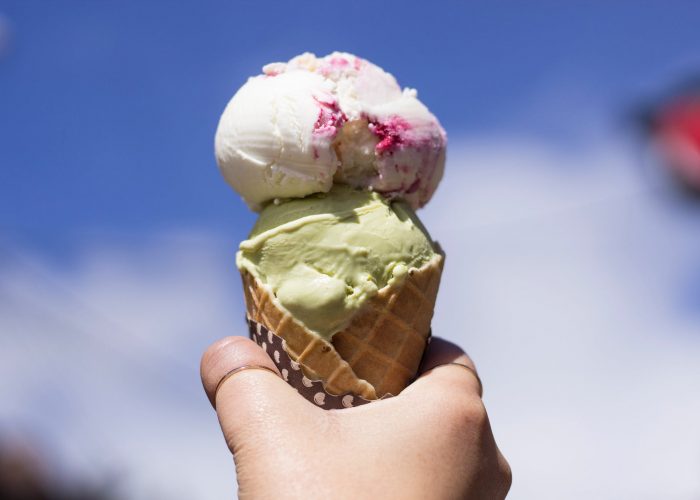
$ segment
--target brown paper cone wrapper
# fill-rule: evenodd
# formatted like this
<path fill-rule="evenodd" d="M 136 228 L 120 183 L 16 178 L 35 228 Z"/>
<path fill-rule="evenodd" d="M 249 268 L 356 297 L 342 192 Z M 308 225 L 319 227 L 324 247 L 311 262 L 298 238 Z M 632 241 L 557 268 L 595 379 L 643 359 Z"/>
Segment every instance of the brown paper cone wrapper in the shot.
<path fill-rule="evenodd" d="M 305 370 L 303 370 L 300 364 L 292 359 L 286 350 L 286 342 L 261 324 L 248 319 L 249 332 L 250 338 L 256 342 L 260 347 L 268 353 L 278 369 L 284 380 L 297 390 L 303 397 L 312 403 L 324 409 L 340 409 L 358 406 L 390 397 L 390 394 L 378 399 L 366 399 L 356 394 L 348 393 L 338 395 L 329 393 L 321 380 L 314 380 L 308 377 Z"/>
<path fill-rule="evenodd" d="M 347 327 L 333 336 L 330 342 L 314 334 L 279 306 L 269 290 L 246 271 L 241 271 L 251 338 L 267 351 L 287 381 L 311 402 L 328 409 L 354 406 L 400 393 L 415 377 L 430 335 L 430 326 L 442 270 L 444 258 L 440 255 L 420 268 L 411 270 L 401 285 L 394 287 L 384 287 L 355 315 Z"/>

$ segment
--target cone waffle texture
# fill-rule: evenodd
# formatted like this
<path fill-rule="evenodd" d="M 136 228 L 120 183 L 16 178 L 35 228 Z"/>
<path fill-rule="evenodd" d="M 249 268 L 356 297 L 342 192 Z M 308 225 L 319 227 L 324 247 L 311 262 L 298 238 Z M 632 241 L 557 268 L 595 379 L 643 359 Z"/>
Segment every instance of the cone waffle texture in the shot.
<path fill-rule="evenodd" d="M 322 381 L 326 390 L 331 394 L 351 393 L 367 399 L 376 399 L 388 394 L 397 395 L 416 375 L 427 342 L 444 259 L 440 254 L 420 268 L 411 270 L 401 285 L 384 287 L 357 312 L 347 327 L 334 335 L 330 343 L 313 333 L 290 315 L 275 299 L 270 290 L 244 269 L 242 275 L 246 305 L 249 318 L 263 325 L 284 339 L 286 349 L 291 358 L 300 364 L 308 378 Z"/>

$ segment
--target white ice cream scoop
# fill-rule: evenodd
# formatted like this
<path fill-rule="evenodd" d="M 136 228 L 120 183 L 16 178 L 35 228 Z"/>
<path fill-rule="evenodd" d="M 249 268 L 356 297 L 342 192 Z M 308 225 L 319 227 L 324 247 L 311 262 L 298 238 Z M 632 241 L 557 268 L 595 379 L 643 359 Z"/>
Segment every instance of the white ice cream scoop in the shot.
<path fill-rule="evenodd" d="M 313 193 L 329 191 L 334 182 L 377 191 L 390 198 L 404 199 L 415 209 L 429 201 L 443 174 L 445 158 L 446 136 L 438 121 L 418 99 L 414 90 L 401 90 L 394 77 L 368 61 L 347 53 L 335 53 L 319 59 L 312 54 L 304 54 L 284 63 L 275 63 L 265 66 L 263 75 L 251 78 L 232 98 L 221 117 L 215 140 L 217 162 L 226 180 L 255 211 L 274 198 L 302 197 Z"/>

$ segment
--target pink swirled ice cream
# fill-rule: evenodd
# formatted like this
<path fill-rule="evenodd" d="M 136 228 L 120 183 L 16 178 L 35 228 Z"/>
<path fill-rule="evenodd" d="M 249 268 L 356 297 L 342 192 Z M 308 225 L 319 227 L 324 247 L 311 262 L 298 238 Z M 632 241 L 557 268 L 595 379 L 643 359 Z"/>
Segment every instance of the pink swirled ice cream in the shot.
<path fill-rule="evenodd" d="M 220 120 L 215 139 L 217 163 L 226 180 L 254 210 L 259 210 L 272 200 L 303 197 L 312 194 L 330 191 L 334 183 L 375 191 L 390 199 L 403 199 L 416 210 L 430 200 L 443 174 L 445 159 L 446 135 L 435 116 L 419 101 L 415 89 L 401 89 L 394 77 L 374 64 L 350 54 L 337 52 L 321 58 L 305 53 L 286 62 L 266 65 L 261 75 L 250 78 L 229 102 Z"/>

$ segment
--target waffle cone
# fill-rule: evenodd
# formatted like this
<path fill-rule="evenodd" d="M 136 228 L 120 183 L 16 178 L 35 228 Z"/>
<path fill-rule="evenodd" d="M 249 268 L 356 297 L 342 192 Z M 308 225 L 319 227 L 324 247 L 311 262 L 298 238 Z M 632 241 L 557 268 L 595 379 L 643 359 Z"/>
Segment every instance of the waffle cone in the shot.
<path fill-rule="evenodd" d="M 357 312 L 347 327 L 333 335 L 330 342 L 313 333 L 290 315 L 274 298 L 271 291 L 245 270 L 241 270 L 248 317 L 264 326 L 285 340 L 288 355 L 299 364 L 308 378 L 322 381 L 327 392 L 338 395 L 350 392 L 369 400 L 401 392 L 416 375 L 427 342 L 444 259 L 441 254 L 420 268 L 411 270 L 401 285 L 384 287 Z"/>

